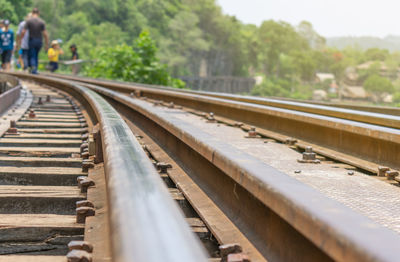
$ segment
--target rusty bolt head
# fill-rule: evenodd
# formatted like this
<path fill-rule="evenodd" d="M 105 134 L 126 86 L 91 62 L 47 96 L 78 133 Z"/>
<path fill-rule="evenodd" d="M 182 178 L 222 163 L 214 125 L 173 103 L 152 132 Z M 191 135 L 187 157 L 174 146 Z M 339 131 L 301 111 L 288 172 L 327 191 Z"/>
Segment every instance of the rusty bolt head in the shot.
<path fill-rule="evenodd" d="M 297 143 L 297 139 L 293 138 L 287 138 L 285 141 L 286 144 L 289 145 L 295 145 Z"/>
<path fill-rule="evenodd" d="M 240 127 L 244 125 L 242 122 L 235 122 L 234 125 L 236 127 Z"/>
<path fill-rule="evenodd" d="M 81 134 L 88 133 L 89 129 L 88 131 L 88 128 L 82 128 L 81 130 Z"/>
<path fill-rule="evenodd" d="M 50 95 L 47 95 L 46 100 L 46 102 L 50 102 L 51 100 L 51 99 Z"/>
<path fill-rule="evenodd" d="M 12 128 L 16 128 L 16 121 L 14 120 L 10 120 L 10 127 Z"/>
<path fill-rule="evenodd" d="M 135 95 L 132 91 L 130 94 L 130 97 L 135 97 Z"/>
<path fill-rule="evenodd" d="M 294 173 L 298 174 L 302 172 L 301 170 L 295 170 Z"/>
<path fill-rule="evenodd" d="M 174 107 L 174 102 L 170 102 L 168 105 L 168 109 L 169 108 L 173 109 L 175 106 Z"/>
<path fill-rule="evenodd" d="M 43 98 L 39 97 L 38 102 L 37 104 L 42 105 L 43 104 L 42 99 Z"/>
<path fill-rule="evenodd" d="M 88 160 L 90 155 L 89 152 L 82 152 L 81 156 L 82 158 L 82 159 L 86 160 L 87 158 Z"/>
<path fill-rule="evenodd" d="M 76 213 L 77 217 L 76 222 L 79 223 L 85 223 L 86 217 L 90 216 L 94 216 L 95 214 L 95 209 L 91 207 L 80 207 L 76 209 Z"/>
<path fill-rule="evenodd" d="M 378 175 L 379 177 L 383 177 L 387 174 L 385 173 L 391 169 L 389 167 L 379 166 L 378 169 Z"/>
<path fill-rule="evenodd" d="M 88 148 L 89 144 L 88 146 L 88 143 L 82 143 L 80 147 L 80 152 L 82 153 L 85 148 Z"/>
<path fill-rule="evenodd" d="M 354 172 L 353 171 L 349 171 L 347 174 L 350 176 L 353 176 L 354 174 Z"/>
<path fill-rule="evenodd" d="M 305 149 L 305 152 L 308 153 L 313 153 L 313 148 L 311 146 L 307 146 Z"/>
<path fill-rule="evenodd" d="M 82 134 L 81 138 L 83 139 L 81 140 L 87 140 L 89 137 L 89 133 L 84 133 L 86 134 Z"/>
<path fill-rule="evenodd" d="M 258 136 L 258 132 L 257 134 L 256 129 L 254 126 L 251 126 L 249 131 L 248 132 L 248 136 L 246 137 L 253 138 L 254 138 Z"/>
<path fill-rule="evenodd" d="M 77 201 L 76 204 L 76 208 L 83 207 L 90 207 L 94 208 L 94 204 L 91 201 L 87 200 L 80 200 L 82 201 Z"/>
<path fill-rule="evenodd" d="M 34 111 L 34 110 L 31 109 L 29 114 L 29 118 L 35 118 L 36 116 L 36 115 Z"/>
<path fill-rule="evenodd" d="M 163 174 L 167 173 L 167 170 L 170 168 L 172 168 L 172 165 L 167 163 L 160 162 L 156 164 L 156 166 L 160 173 Z"/>
<path fill-rule="evenodd" d="M 87 171 L 91 168 L 94 168 L 94 164 L 92 160 L 84 159 L 82 162 L 82 171 L 85 172 L 89 172 Z"/>
<path fill-rule="evenodd" d="M 80 182 L 88 177 L 86 176 L 78 176 L 77 178 L 78 188 L 80 183 Z"/>
<path fill-rule="evenodd" d="M 317 154 L 313 153 L 304 152 L 302 155 L 303 160 L 307 161 L 312 160 L 316 160 L 316 155 Z"/>
<path fill-rule="evenodd" d="M 85 122 L 81 122 L 80 124 L 82 128 L 88 127 L 88 124 Z"/>
<path fill-rule="evenodd" d="M 79 181 L 78 186 L 81 190 L 81 193 L 86 193 L 88 189 L 88 187 L 96 185 L 95 184 L 95 182 L 91 179 L 87 177 L 85 177 L 85 178 Z"/>
<path fill-rule="evenodd" d="M 67 261 L 70 262 L 92 262 L 92 258 L 91 254 L 83 250 L 73 250 L 69 252 L 68 251 L 67 257 Z"/>
<path fill-rule="evenodd" d="M 227 256 L 227 260 L 225 261 L 230 262 L 250 262 L 250 260 L 248 256 L 242 253 L 238 253 L 234 254 L 230 254 Z"/>
<path fill-rule="evenodd" d="M 390 180 L 394 180 L 396 176 L 397 177 L 399 174 L 399 172 L 395 171 L 387 171 L 386 174 L 387 179 Z"/>
<path fill-rule="evenodd" d="M 76 250 L 81 250 L 85 251 L 89 253 L 92 253 L 93 249 L 93 245 L 90 243 L 86 241 L 85 241 L 73 240 L 75 241 L 70 241 L 68 244 L 69 251 Z"/>

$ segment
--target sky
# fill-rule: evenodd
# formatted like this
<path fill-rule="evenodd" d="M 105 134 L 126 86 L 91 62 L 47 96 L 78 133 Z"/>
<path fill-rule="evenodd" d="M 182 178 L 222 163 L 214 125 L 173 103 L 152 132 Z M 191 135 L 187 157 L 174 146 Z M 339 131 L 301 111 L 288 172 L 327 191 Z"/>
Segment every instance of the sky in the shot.
<path fill-rule="evenodd" d="M 304 20 L 311 22 L 315 30 L 321 35 L 325 37 L 350 36 L 371 36 L 384 37 L 388 35 L 400 35 L 400 1 L 396 0 L 291 0 L 217 0 L 222 7 L 224 14 L 234 15 L 243 22 L 260 25 L 262 21 L 271 19 L 276 20 L 281 20 L 289 23 L 295 25 Z"/>

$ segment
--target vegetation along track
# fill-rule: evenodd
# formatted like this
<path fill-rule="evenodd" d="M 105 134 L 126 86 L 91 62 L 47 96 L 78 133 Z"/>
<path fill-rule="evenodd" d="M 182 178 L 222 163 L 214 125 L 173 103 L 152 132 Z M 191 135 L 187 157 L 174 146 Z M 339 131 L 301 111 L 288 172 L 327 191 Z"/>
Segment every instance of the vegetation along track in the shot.
<path fill-rule="evenodd" d="M 86 85 L 44 76 L 32 76 L 17 74 L 21 78 L 34 80 L 43 85 L 54 86 L 75 96 L 85 108 L 93 124 L 99 122 L 109 204 L 105 211 L 109 209 L 112 257 L 113 261 L 205 261 L 206 254 L 190 232 L 182 213 L 204 244 L 210 256 L 225 256 L 231 251 L 230 258 L 248 256 L 253 261 L 394 261 L 397 256 L 397 248 L 400 242 L 398 235 L 325 196 L 253 157 L 225 143 L 218 143 L 208 134 L 175 118 L 170 118 L 160 110 L 144 101 L 97 85 Z M 164 101 L 170 101 L 187 106 L 186 94 L 171 94 L 163 90 Z M 205 100 L 229 103 L 224 101 L 196 96 L 197 101 L 192 104 L 210 109 Z M 170 187 L 169 191 L 183 208 L 183 212 L 178 211 L 161 179 Z M 159 99 L 153 92 L 140 89 L 140 94 Z M 216 103 L 214 112 L 221 116 L 225 109 Z M 98 239 L 93 238 L 94 251 L 92 256 L 96 256 Z M 236 103 L 237 107 L 229 106 L 237 112 L 242 104 Z M 219 254 L 215 245 L 223 245 Z M 95 192 L 95 188 L 89 187 L 88 194 Z M 201 237 L 201 232 L 206 232 L 207 237 Z M 153 165 L 157 167 L 160 174 L 156 173 Z M 219 120 L 231 121 L 223 117 Z M 271 132 L 267 135 L 280 135 Z M 95 204 L 96 217 L 98 212 Z M 114 109 L 104 99 L 111 103 Z"/>
<path fill-rule="evenodd" d="M 376 110 L 379 113 L 369 113 L 364 111 L 272 99 L 257 98 L 253 97 L 183 90 L 131 83 L 125 83 L 113 81 L 62 75 L 56 75 L 56 77 L 78 81 L 82 83 L 94 84 L 127 94 L 134 93 L 151 99 L 174 103 L 188 108 L 205 112 L 213 112 L 217 120 L 233 124 L 237 122 L 247 124 L 244 129 L 248 128 L 252 125 L 256 126 L 259 135 L 272 138 L 286 143 L 294 143 L 299 149 L 304 149 L 308 146 L 312 146 L 314 151 L 331 159 L 350 164 L 374 174 L 379 174 L 379 166 L 387 166 L 398 171 L 400 160 L 399 150 L 400 142 L 399 130 L 400 119 L 396 112 Z M 367 111 L 374 110 L 366 107 Z"/>

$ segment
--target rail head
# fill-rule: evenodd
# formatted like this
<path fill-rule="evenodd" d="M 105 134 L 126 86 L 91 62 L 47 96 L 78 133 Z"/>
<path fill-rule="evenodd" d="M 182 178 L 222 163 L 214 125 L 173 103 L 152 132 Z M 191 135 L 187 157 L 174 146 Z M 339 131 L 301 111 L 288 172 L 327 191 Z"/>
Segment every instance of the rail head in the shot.
<path fill-rule="evenodd" d="M 113 261 L 121 262 L 132 261 L 154 262 L 163 261 L 177 262 L 196 261 L 207 261 L 207 257 L 201 244 L 192 233 L 176 203 L 171 198 L 168 191 L 161 178 L 125 122 L 113 107 L 107 101 L 94 91 L 80 85 L 70 83 L 69 81 L 40 76 L 32 76 L 24 74 L 15 74 L 20 77 L 32 79 L 38 82 L 59 87 L 77 92 L 85 99 L 94 110 L 101 127 L 105 170 L 107 183 L 107 191 L 110 210 L 110 223 Z"/>

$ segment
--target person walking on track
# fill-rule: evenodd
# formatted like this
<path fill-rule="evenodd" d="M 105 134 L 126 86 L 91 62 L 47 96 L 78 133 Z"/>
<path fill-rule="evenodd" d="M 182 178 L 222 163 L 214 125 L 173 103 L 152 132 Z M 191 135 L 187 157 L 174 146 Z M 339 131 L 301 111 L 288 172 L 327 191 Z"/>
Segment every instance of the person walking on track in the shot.
<path fill-rule="evenodd" d="M 26 22 L 31 16 L 30 12 L 23 21 L 19 23 L 17 34 L 17 49 L 19 53 L 20 51 L 20 56 L 22 59 L 22 63 L 21 65 L 23 69 L 24 70 L 28 69 L 29 65 L 29 54 L 28 56 L 29 50 L 29 31 L 26 31 L 26 32 L 23 38 L 21 37 L 23 29 L 25 28 Z M 22 48 L 21 49 L 21 50 L 18 49 Z"/>
<path fill-rule="evenodd" d="M 31 72 L 33 74 L 37 74 L 38 66 L 38 56 L 41 49 L 43 45 L 43 37 L 44 41 L 45 51 L 49 50 L 48 49 L 48 34 L 46 30 L 46 26 L 44 21 L 39 17 L 39 10 L 35 7 L 32 12 L 32 16 L 26 21 L 25 28 L 23 29 L 21 37 L 23 38 L 25 34 L 29 31 L 29 52 Z"/>
<path fill-rule="evenodd" d="M 3 24 L 4 26 L 3 30 L 0 33 L 0 40 L 2 52 L 1 56 L 2 64 L 2 69 L 5 70 L 10 70 L 10 64 L 14 47 L 14 34 L 13 30 L 9 28 L 10 23 L 9 20 L 4 20 Z"/>

